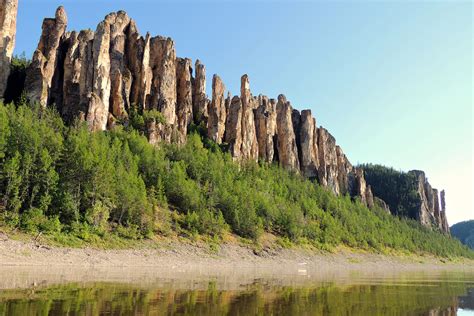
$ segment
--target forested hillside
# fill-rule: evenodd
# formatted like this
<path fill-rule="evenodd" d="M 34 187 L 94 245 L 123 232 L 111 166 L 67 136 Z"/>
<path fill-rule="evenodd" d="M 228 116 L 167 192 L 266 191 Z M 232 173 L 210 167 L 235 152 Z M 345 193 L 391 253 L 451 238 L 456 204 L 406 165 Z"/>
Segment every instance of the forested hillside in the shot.
<path fill-rule="evenodd" d="M 455 224 L 451 226 L 451 230 L 452 236 L 458 239 L 464 244 L 471 248 L 472 249 L 474 249 L 474 220 L 468 220 L 470 221 L 466 221 Z"/>
<path fill-rule="evenodd" d="M 357 200 L 353 201 L 349 196 L 339 196 L 300 175 L 271 164 L 250 162 L 239 165 L 215 143 L 207 139 L 200 127 L 192 126 L 185 145 L 170 144 L 150 145 L 142 130 L 146 120 L 160 120 L 160 113 L 153 111 L 133 114 L 127 126 L 118 125 L 110 131 L 90 132 L 85 124 L 78 122 L 67 127 L 54 110 L 20 102 L 16 105 L 0 106 L 0 221 L 2 225 L 33 233 L 42 232 L 60 241 L 75 239 L 90 241 L 112 235 L 130 239 L 153 238 L 158 235 L 211 236 L 217 240 L 230 233 L 258 242 L 263 232 L 268 232 L 295 243 L 309 244 L 322 249 L 330 249 L 339 245 L 379 251 L 394 249 L 445 256 L 465 256 L 474 258 L 474 253 L 450 237 L 422 226 L 415 221 L 397 218 L 378 208 L 370 210 Z"/>

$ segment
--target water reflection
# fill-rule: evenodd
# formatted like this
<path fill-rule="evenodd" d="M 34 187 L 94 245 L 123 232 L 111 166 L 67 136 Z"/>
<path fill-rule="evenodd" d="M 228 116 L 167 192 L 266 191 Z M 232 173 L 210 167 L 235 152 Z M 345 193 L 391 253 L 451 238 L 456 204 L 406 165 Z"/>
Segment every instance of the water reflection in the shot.
<path fill-rule="evenodd" d="M 460 308 L 474 313 L 474 273 L 443 273 L 438 275 L 403 275 L 386 277 L 380 276 L 357 275 L 349 278 L 327 280 L 295 275 L 284 277 L 258 277 L 254 275 L 226 279 L 222 277 L 210 276 L 185 279 L 180 277 L 173 279 L 165 275 L 159 276 L 152 282 L 94 282 L 89 281 L 79 282 L 66 281 L 55 285 L 34 283 L 28 288 L 0 291 L 0 315 L 456 315 L 456 311 Z"/>

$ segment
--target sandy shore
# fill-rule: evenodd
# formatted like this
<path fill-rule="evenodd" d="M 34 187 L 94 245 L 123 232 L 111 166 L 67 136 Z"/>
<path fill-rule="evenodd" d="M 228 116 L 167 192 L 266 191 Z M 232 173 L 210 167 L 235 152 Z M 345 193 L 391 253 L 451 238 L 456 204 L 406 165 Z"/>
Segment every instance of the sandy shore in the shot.
<path fill-rule="evenodd" d="M 39 285 L 73 282 L 133 282 L 143 285 L 155 283 L 167 283 L 188 288 L 191 282 L 193 287 L 206 287 L 211 277 L 221 281 L 220 287 L 235 288 L 244 284 L 249 284 L 258 277 L 294 285 L 307 282 L 327 282 L 333 280 L 353 279 L 355 275 L 363 281 L 366 276 L 373 281 L 374 277 L 398 277 L 402 273 L 428 273 L 432 274 L 448 272 L 468 273 L 474 277 L 474 261 L 460 261 L 452 262 L 431 257 L 409 256 L 393 256 L 344 250 L 336 253 L 330 253 L 301 249 L 266 248 L 256 251 L 250 247 L 233 243 L 221 245 L 217 250 L 204 243 L 186 243 L 170 240 L 134 249 L 124 250 L 107 250 L 87 248 L 66 248 L 43 245 L 33 241 L 19 241 L 10 239 L 4 235 L 0 240 L 0 289 L 13 288 L 24 288 Z"/>
<path fill-rule="evenodd" d="M 297 266 L 303 265 L 307 268 L 346 270 L 356 270 L 361 269 L 373 271 L 384 270 L 439 270 L 450 269 L 474 271 L 474 261 L 466 260 L 454 262 L 433 257 L 407 256 L 394 256 L 362 252 L 343 250 L 333 253 L 322 252 L 300 248 L 286 249 L 279 247 L 264 247 L 256 252 L 252 247 L 230 243 L 224 244 L 214 249 L 205 243 L 193 243 L 168 240 L 157 243 L 145 244 L 137 249 L 119 250 L 108 250 L 88 248 L 76 248 L 54 247 L 37 243 L 33 240 L 27 241 L 19 241 L 10 239 L 4 234 L 0 241 L 0 266 L 49 266 L 114 267 L 181 267 L 185 268 L 199 266 L 231 267 L 253 267 L 258 266 L 267 267 L 292 265 Z"/>

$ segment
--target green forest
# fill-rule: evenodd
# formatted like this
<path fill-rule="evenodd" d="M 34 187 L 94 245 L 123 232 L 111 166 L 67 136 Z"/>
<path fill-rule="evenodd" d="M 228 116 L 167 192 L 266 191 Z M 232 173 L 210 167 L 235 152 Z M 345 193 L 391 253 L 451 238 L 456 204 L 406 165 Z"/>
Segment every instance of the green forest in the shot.
<path fill-rule="evenodd" d="M 474 220 L 468 220 L 470 221 L 465 221 L 452 225 L 450 229 L 452 236 L 458 239 L 464 244 L 471 248 L 472 249 L 474 249 Z"/>
<path fill-rule="evenodd" d="M 56 111 L 29 104 L 20 98 L 15 104 L 0 105 L 0 225 L 33 234 L 42 233 L 63 244 L 70 244 L 75 240 L 90 242 L 110 237 L 134 240 L 152 239 L 156 236 L 206 236 L 218 241 L 228 234 L 233 234 L 257 244 L 263 233 L 271 233 L 290 244 L 307 244 L 320 249 L 329 250 L 341 245 L 375 251 L 396 250 L 449 257 L 463 256 L 474 258 L 474 253 L 455 239 L 424 227 L 412 220 L 395 217 L 379 209 L 370 209 L 346 196 L 337 197 L 325 189 L 299 175 L 270 164 L 251 162 L 236 164 L 225 150 L 204 137 L 200 127 L 192 126 L 186 145 L 163 144 L 157 147 L 150 145 L 142 132 L 145 120 L 161 118 L 158 112 L 133 113 L 127 126 L 118 126 L 109 131 L 90 133 L 84 123 L 76 122 L 66 125 Z"/>
<path fill-rule="evenodd" d="M 392 168 L 380 165 L 368 164 L 363 164 L 358 167 L 363 168 L 366 181 L 371 187 L 374 195 L 385 201 L 394 215 L 416 219 L 416 213 L 420 206 L 420 201 L 417 190 L 418 184 L 418 180 L 414 173 L 398 171 Z"/>

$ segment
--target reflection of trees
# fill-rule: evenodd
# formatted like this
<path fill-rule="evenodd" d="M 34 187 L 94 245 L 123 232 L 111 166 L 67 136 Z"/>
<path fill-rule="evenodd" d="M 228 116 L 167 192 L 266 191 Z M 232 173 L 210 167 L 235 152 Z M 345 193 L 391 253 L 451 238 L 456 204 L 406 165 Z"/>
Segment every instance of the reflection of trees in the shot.
<path fill-rule="evenodd" d="M 189 315 L 193 314 L 208 315 L 373 315 L 413 314 L 434 315 L 454 315 L 457 307 L 458 296 L 466 293 L 466 285 L 459 283 L 432 283 L 361 285 L 339 286 L 332 284 L 327 284 L 317 287 L 275 287 L 258 283 L 250 285 L 241 290 L 222 291 L 217 288 L 216 283 L 210 282 L 207 289 L 191 290 L 140 288 L 129 285 L 105 283 L 60 285 L 36 290 L 16 290 L 0 292 L 0 315 L 55 315 L 62 314 L 77 315 L 128 314 L 151 315 Z M 471 289 L 467 296 L 462 296 L 459 301 L 460 307 L 472 308 L 474 301 L 474 290 Z"/>

